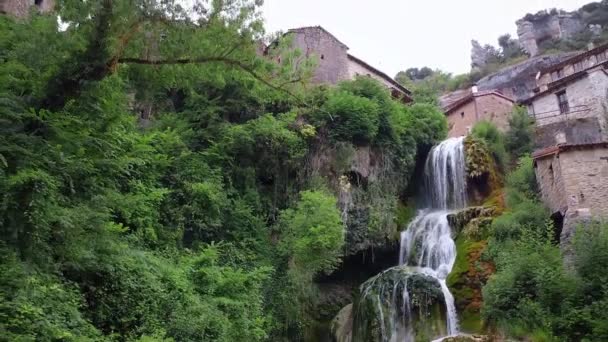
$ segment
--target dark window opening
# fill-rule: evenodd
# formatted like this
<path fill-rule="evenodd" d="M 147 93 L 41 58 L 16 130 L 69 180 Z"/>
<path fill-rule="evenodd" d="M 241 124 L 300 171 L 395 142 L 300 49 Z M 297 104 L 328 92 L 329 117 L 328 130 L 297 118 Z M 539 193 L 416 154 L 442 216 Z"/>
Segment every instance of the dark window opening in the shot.
<path fill-rule="evenodd" d="M 43 2 L 43 0 L 35 0 L 35 2 L 34 2 L 36 6 L 41 6 Z"/>
<path fill-rule="evenodd" d="M 322 54 L 320 58 L 322 59 L 320 60 L 324 60 L 324 55 Z"/>
<path fill-rule="evenodd" d="M 560 111 L 560 114 L 564 114 L 569 112 L 570 110 L 568 100 L 566 93 L 566 91 L 562 91 L 556 94 L 558 98 L 559 107 Z"/>
<path fill-rule="evenodd" d="M 561 212 L 557 212 L 550 216 L 553 224 L 553 241 L 555 244 L 559 244 L 562 230 L 563 229 L 564 217 Z"/>
<path fill-rule="evenodd" d="M 464 112 L 461 112 L 461 117 L 464 118 L 465 114 Z"/>
<path fill-rule="evenodd" d="M 549 167 L 549 175 L 551 183 L 552 184 L 554 184 L 554 172 L 552 163 Z"/>

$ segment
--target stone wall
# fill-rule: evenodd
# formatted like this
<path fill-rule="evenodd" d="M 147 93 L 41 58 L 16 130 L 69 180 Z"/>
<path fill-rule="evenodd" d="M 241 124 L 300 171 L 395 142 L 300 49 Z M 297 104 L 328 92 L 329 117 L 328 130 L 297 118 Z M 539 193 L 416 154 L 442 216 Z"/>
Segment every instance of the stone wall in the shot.
<path fill-rule="evenodd" d="M 541 197 L 546 206 L 550 209 L 552 213 L 557 212 L 565 213 L 567 209 L 567 203 L 565 193 L 565 187 L 563 181 L 559 155 L 551 155 L 535 160 L 535 171 L 537 181 L 541 190 Z"/>
<path fill-rule="evenodd" d="M 534 140 L 536 149 L 546 148 L 567 142 L 571 144 L 584 144 L 597 143 L 603 141 L 600 126 L 598 119 L 594 117 L 582 118 L 558 122 L 541 126 L 536 128 Z"/>
<path fill-rule="evenodd" d="M 371 77 L 379 82 L 388 88 L 391 89 L 395 87 L 392 83 L 388 81 L 383 77 L 377 74 L 375 70 L 369 68 L 365 65 L 360 63 L 355 60 L 349 58 L 347 70 L 348 70 L 348 78 L 353 79 L 358 76 L 362 75 Z"/>
<path fill-rule="evenodd" d="M 603 141 L 608 141 L 607 108 L 608 75 L 599 67 L 589 70 L 587 75 L 552 92 L 547 93 L 535 99 L 532 104 L 537 130 L 538 138 L 536 142 L 536 148 L 542 148 L 561 143 L 589 143 Z M 569 113 L 561 114 L 556 93 L 565 89 L 570 109 Z"/>
<path fill-rule="evenodd" d="M 448 134 L 449 137 L 458 137 L 467 135 L 469 131 L 475 124 L 478 121 L 476 112 L 475 103 L 474 101 L 470 101 L 464 105 L 455 109 L 448 114 L 447 117 L 449 133 Z"/>
<path fill-rule="evenodd" d="M 599 216 L 608 217 L 608 148 L 604 147 L 596 147 L 594 148 L 574 149 L 562 152 L 559 155 L 560 162 L 565 194 L 568 202 L 568 211 L 572 211 L 580 209 L 588 208 L 593 216 Z"/>
<path fill-rule="evenodd" d="M 349 79 L 348 68 L 348 58 L 347 53 L 348 47 L 339 41 L 332 35 L 320 27 L 307 27 L 289 31 L 293 36 L 293 43 L 296 48 L 300 49 L 305 57 L 312 57 L 316 59 L 317 65 L 313 78 L 313 82 L 335 84 L 342 80 Z"/>
<path fill-rule="evenodd" d="M 513 111 L 513 102 L 499 96 L 493 95 L 487 95 L 485 96 L 481 96 L 476 98 L 479 120 L 484 120 L 492 122 L 498 129 L 504 132 L 509 129 L 509 125 L 508 121 Z"/>
<path fill-rule="evenodd" d="M 484 120 L 492 122 L 495 125 L 503 132 L 507 130 L 509 126 L 508 121 L 513 109 L 513 102 L 496 95 L 489 94 L 489 95 L 474 96 L 470 101 L 459 107 L 453 109 L 447 114 L 448 128 L 448 136 L 453 137 L 466 136 L 469 132 L 478 121 Z"/>
<path fill-rule="evenodd" d="M 37 6 L 40 11 L 45 12 L 51 11 L 54 7 L 55 3 L 55 0 L 41 0 L 37 1 L 33 0 L 0 0 L 0 12 L 10 14 L 17 17 L 22 17 L 27 16 L 32 6 Z"/>

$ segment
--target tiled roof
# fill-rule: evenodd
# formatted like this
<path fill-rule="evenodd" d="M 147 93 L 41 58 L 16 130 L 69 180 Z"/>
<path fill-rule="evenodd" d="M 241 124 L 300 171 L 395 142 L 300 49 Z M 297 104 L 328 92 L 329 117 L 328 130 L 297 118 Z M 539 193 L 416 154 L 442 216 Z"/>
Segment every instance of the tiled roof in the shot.
<path fill-rule="evenodd" d="M 491 90 L 487 91 L 479 91 L 475 93 L 470 92 L 465 96 L 451 103 L 444 108 L 444 111 L 448 114 L 454 110 L 469 102 L 477 97 L 487 96 L 491 95 L 500 97 L 514 103 L 516 102 L 513 99 L 503 94 L 496 90 Z"/>
<path fill-rule="evenodd" d="M 561 144 L 548 147 L 534 151 L 532 155 L 533 159 L 538 159 L 565 151 L 578 148 L 587 148 L 604 147 L 608 147 L 608 142 L 598 142 L 594 143 L 583 143 Z"/>
<path fill-rule="evenodd" d="M 362 65 L 371 70 L 378 75 L 394 86 L 399 90 L 403 92 L 408 95 L 411 95 L 411 91 L 406 88 L 402 85 L 389 76 L 383 72 L 377 69 L 360 59 L 350 54 L 348 54 L 348 58 Z"/>

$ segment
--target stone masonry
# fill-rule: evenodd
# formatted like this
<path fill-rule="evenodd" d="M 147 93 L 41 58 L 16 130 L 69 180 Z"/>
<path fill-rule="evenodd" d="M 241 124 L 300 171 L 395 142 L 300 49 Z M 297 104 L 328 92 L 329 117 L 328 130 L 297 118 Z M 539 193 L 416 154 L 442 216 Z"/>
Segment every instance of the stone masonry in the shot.
<path fill-rule="evenodd" d="M 448 137 L 455 137 L 467 135 L 474 125 L 478 122 L 483 120 L 491 122 L 504 132 L 509 128 L 508 120 L 512 112 L 514 104 L 513 100 L 497 92 L 490 91 L 488 92 L 481 92 L 471 93 L 445 108 L 446 116 L 448 123 Z"/>
<path fill-rule="evenodd" d="M 312 82 L 318 84 L 330 84 L 335 85 L 341 81 L 353 79 L 358 76 L 364 76 L 371 77 L 387 87 L 394 97 L 399 98 L 405 102 L 411 102 L 411 92 L 394 80 L 394 79 L 360 59 L 348 53 L 348 47 L 329 32 L 319 26 L 295 28 L 288 31 L 292 38 L 294 47 L 302 51 L 303 56 L 307 58 L 314 58 L 317 64 L 313 77 Z"/>
<path fill-rule="evenodd" d="M 556 216 L 563 217 L 560 241 L 568 261 L 570 253 L 570 242 L 577 226 L 593 219 L 608 219 L 608 71 L 608 45 L 587 51 L 556 65 L 541 71 L 538 80 L 537 94 L 525 102 L 528 106 L 530 115 L 534 117 L 537 132 L 533 156 L 535 163 L 535 171 L 543 201 Z"/>
<path fill-rule="evenodd" d="M 327 31 L 318 27 L 305 27 L 303 28 L 293 29 L 288 32 L 292 34 L 293 43 L 296 48 L 300 49 L 305 57 L 310 58 L 315 58 L 317 62 L 317 66 L 313 78 L 313 82 L 335 84 L 340 81 L 348 78 L 348 47 L 337 39 Z"/>
<path fill-rule="evenodd" d="M 55 0 L 0 0 L 0 13 L 4 13 L 12 15 L 18 17 L 23 17 L 27 16 L 31 8 L 35 6 L 42 12 L 47 12 L 53 9 L 55 4 Z"/>

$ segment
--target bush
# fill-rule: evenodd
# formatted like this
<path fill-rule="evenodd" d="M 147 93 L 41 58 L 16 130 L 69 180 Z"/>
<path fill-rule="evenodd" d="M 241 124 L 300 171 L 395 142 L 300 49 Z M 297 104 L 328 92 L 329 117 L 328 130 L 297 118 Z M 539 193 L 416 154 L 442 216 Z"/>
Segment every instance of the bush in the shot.
<path fill-rule="evenodd" d="M 509 119 L 509 129 L 506 134 L 505 139 L 505 145 L 512 158 L 518 158 L 524 155 L 532 152 L 533 146 L 534 131 L 533 120 L 528 114 L 526 108 L 519 106 L 515 107 L 511 116 Z"/>
<path fill-rule="evenodd" d="M 495 125 L 487 121 L 479 121 L 473 128 L 471 132 L 472 136 L 485 142 L 494 159 L 503 172 L 507 167 L 509 163 L 509 157 L 505 148 L 504 136 Z"/>
<path fill-rule="evenodd" d="M 380 106 L 372 100 L 365 98 L 343 91 L 335 91 L 329 98 L 321 110 L 315 117 L 317 125 L 319 125 L 319 119 L 322 118 L 322 123 L 329 129 L 330 135 L 333 139 L 340 141 L 349 141 L 358 144 L 366 144 L 372 142 L 378 132 L 379 116 Z"/>

